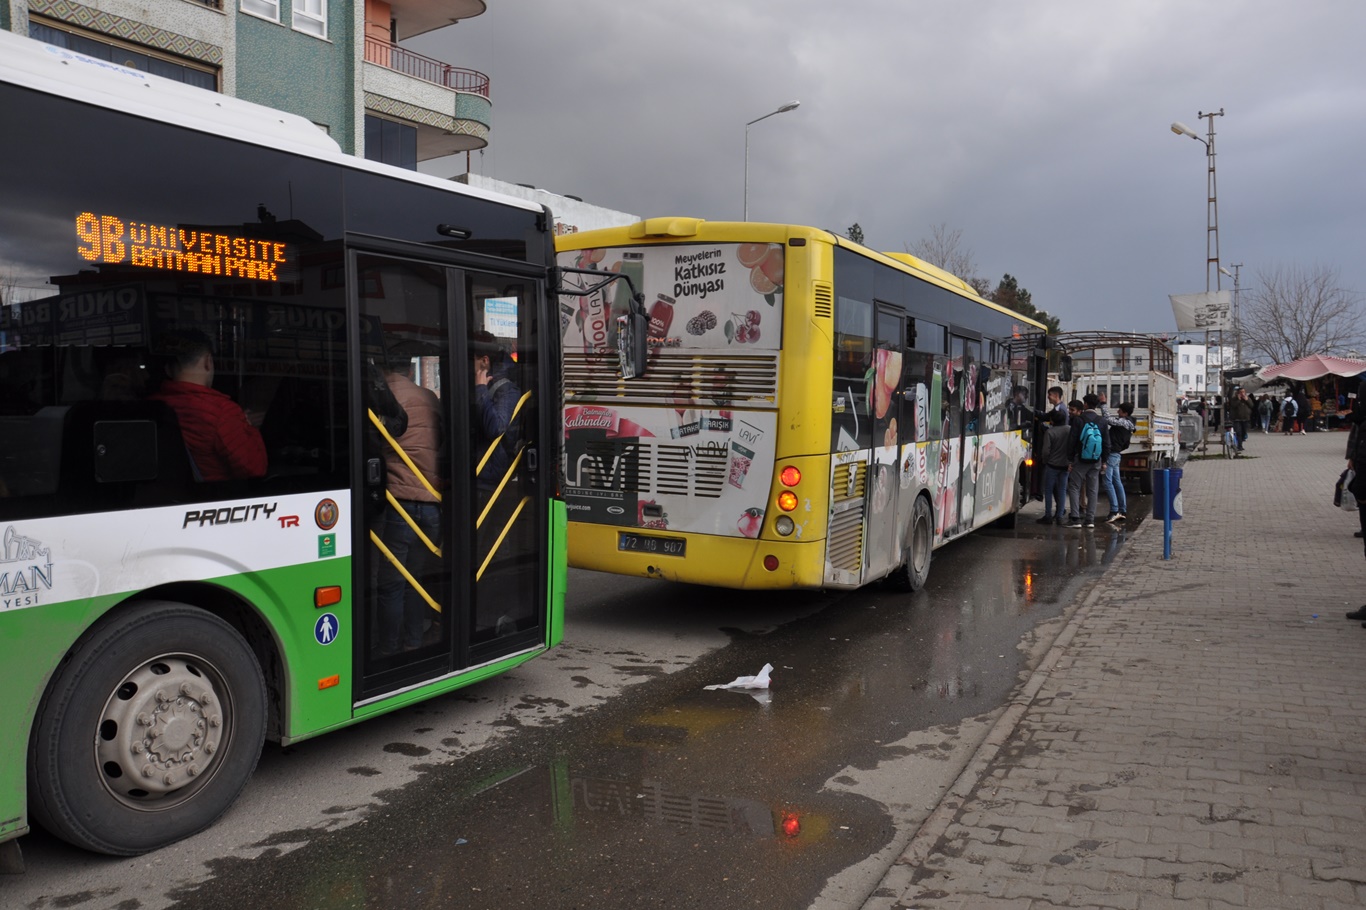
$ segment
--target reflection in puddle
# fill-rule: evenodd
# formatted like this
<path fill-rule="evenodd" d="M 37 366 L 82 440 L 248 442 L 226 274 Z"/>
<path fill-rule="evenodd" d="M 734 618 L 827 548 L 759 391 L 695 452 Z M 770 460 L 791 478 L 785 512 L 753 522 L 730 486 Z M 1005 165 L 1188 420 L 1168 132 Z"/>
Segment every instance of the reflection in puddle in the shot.
<path fill-rule="evenodd" d="M 773 813 L 767 806 L 753 800 L 681 793 L 669 790 L 659 781 L 647 780 L 636 783 L 587 777 L 570 777 L 573 811 L 623 816 L 640 816 L 646 821 L 697 830 L 706 829 L 730 833 L 742 833 L 771 837 L 775 831 Z"/>

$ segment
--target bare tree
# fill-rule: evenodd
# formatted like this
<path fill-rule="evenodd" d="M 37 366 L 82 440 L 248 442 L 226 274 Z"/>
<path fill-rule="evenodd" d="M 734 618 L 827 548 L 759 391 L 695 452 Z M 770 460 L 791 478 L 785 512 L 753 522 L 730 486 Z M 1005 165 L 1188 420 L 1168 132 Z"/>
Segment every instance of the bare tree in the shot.
<path fill-rule="evenodd" d="M 1343 352 L 1362 343 L 1363 335 L 1361 301 L 1356 293 L 1340 286 L 1338 268 L 1321 265 L 1304 267 L 1278 265 L 1257 272 L 1258 287 L 1241 292 L 1239 323 L 1244 350 L 1262 354 L 1275 363 L 1285 363 L 1314 353 Z"/>
<path fill-rule="evenodd" d="M 955 275 L 978 288 L 976 277 L 977 268 L 972 251 L 963 245 L 961 229 L 950 229 L 947 224 L 941 223 L 932 227 L 931 235 L 905 247 L 906 252 Z"/>

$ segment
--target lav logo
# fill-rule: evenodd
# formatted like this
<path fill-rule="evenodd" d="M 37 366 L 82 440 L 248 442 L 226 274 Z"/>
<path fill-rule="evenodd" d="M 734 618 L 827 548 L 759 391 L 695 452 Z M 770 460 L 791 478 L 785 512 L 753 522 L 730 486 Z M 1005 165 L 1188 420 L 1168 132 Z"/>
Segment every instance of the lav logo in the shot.
<path fill-rule="evenodd" d="M 39 605 L 42 591 L 50 590 L 52 586 L 53 570 L 49 548 L 43 547 L 40 541 L 20 535 L 13 526 L 8 526 L 3 536 L 3 557 L 0 561 L 0 608 L 5 610 Z"/>

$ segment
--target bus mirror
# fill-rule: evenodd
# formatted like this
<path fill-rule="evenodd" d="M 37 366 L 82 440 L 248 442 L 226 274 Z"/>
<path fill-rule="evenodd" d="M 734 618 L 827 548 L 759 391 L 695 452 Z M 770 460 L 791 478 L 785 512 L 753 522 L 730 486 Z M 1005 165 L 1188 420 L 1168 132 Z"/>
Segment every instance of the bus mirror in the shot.
<path fill-rule="evenodd" d="M 567 267 L 560 267 L 558 276 L 559 294 L 585 296 L 594 294 L 615 281 L 624 281 L 629 291 L 629 307 L 627 313 L 617 315 L 617 350 L 623 380 L 644 376 L 649 353 L 648 342 L 649 318 L 645 310 L 643 294 L 637 289 L 629 276 L 621 273 L 605 273 L 595 270 Z M 583 286 L 566 289 L 564 276 L 570 274 L 581 275 L 592 280 Z"/>
<path fill-rule="evenodd" d="M 633 307 L 631 312 L 617 317 L 618 327 L 617 337 L 619 365 L 623 379 L 632 379 L 644 375 L 648 354 L 648 340 L 647 335 L 649 323 L 648 318 L 644 312 Z"/>
<path fill-rule="evenodd" d="M 1072 359 L 1070 355 L 1063 355 L 1060 360 L 1058 375 L 1059 381 L 1064 383 L 1070 381 L 1072 377 Z"/>

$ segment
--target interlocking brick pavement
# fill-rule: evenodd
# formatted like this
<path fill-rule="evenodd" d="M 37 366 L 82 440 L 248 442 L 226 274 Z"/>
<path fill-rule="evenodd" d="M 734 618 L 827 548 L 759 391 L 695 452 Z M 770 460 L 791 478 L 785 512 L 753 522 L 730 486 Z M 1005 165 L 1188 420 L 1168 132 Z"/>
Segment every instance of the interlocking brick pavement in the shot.
<path fill-rule="evenodd" d="M 960 777 L 870 898 L 864 910 L 982 908 L 1355 908 L 1366 905 L 1366 629 L 1342 616 L 1366 600 L 1366 569 L 1355 516 L 1331 506 L 1332 485 L 1344 464 L 1345 432 L 1322 432 L 1305 436 L 1251 435 L 1246 458 L 1197 460 L 1183 466 L 1183 519 L 1174 523 L 1172 559 L 1163 561 L 1162 523 L 1147 519 L 1073 615 Z"/>

